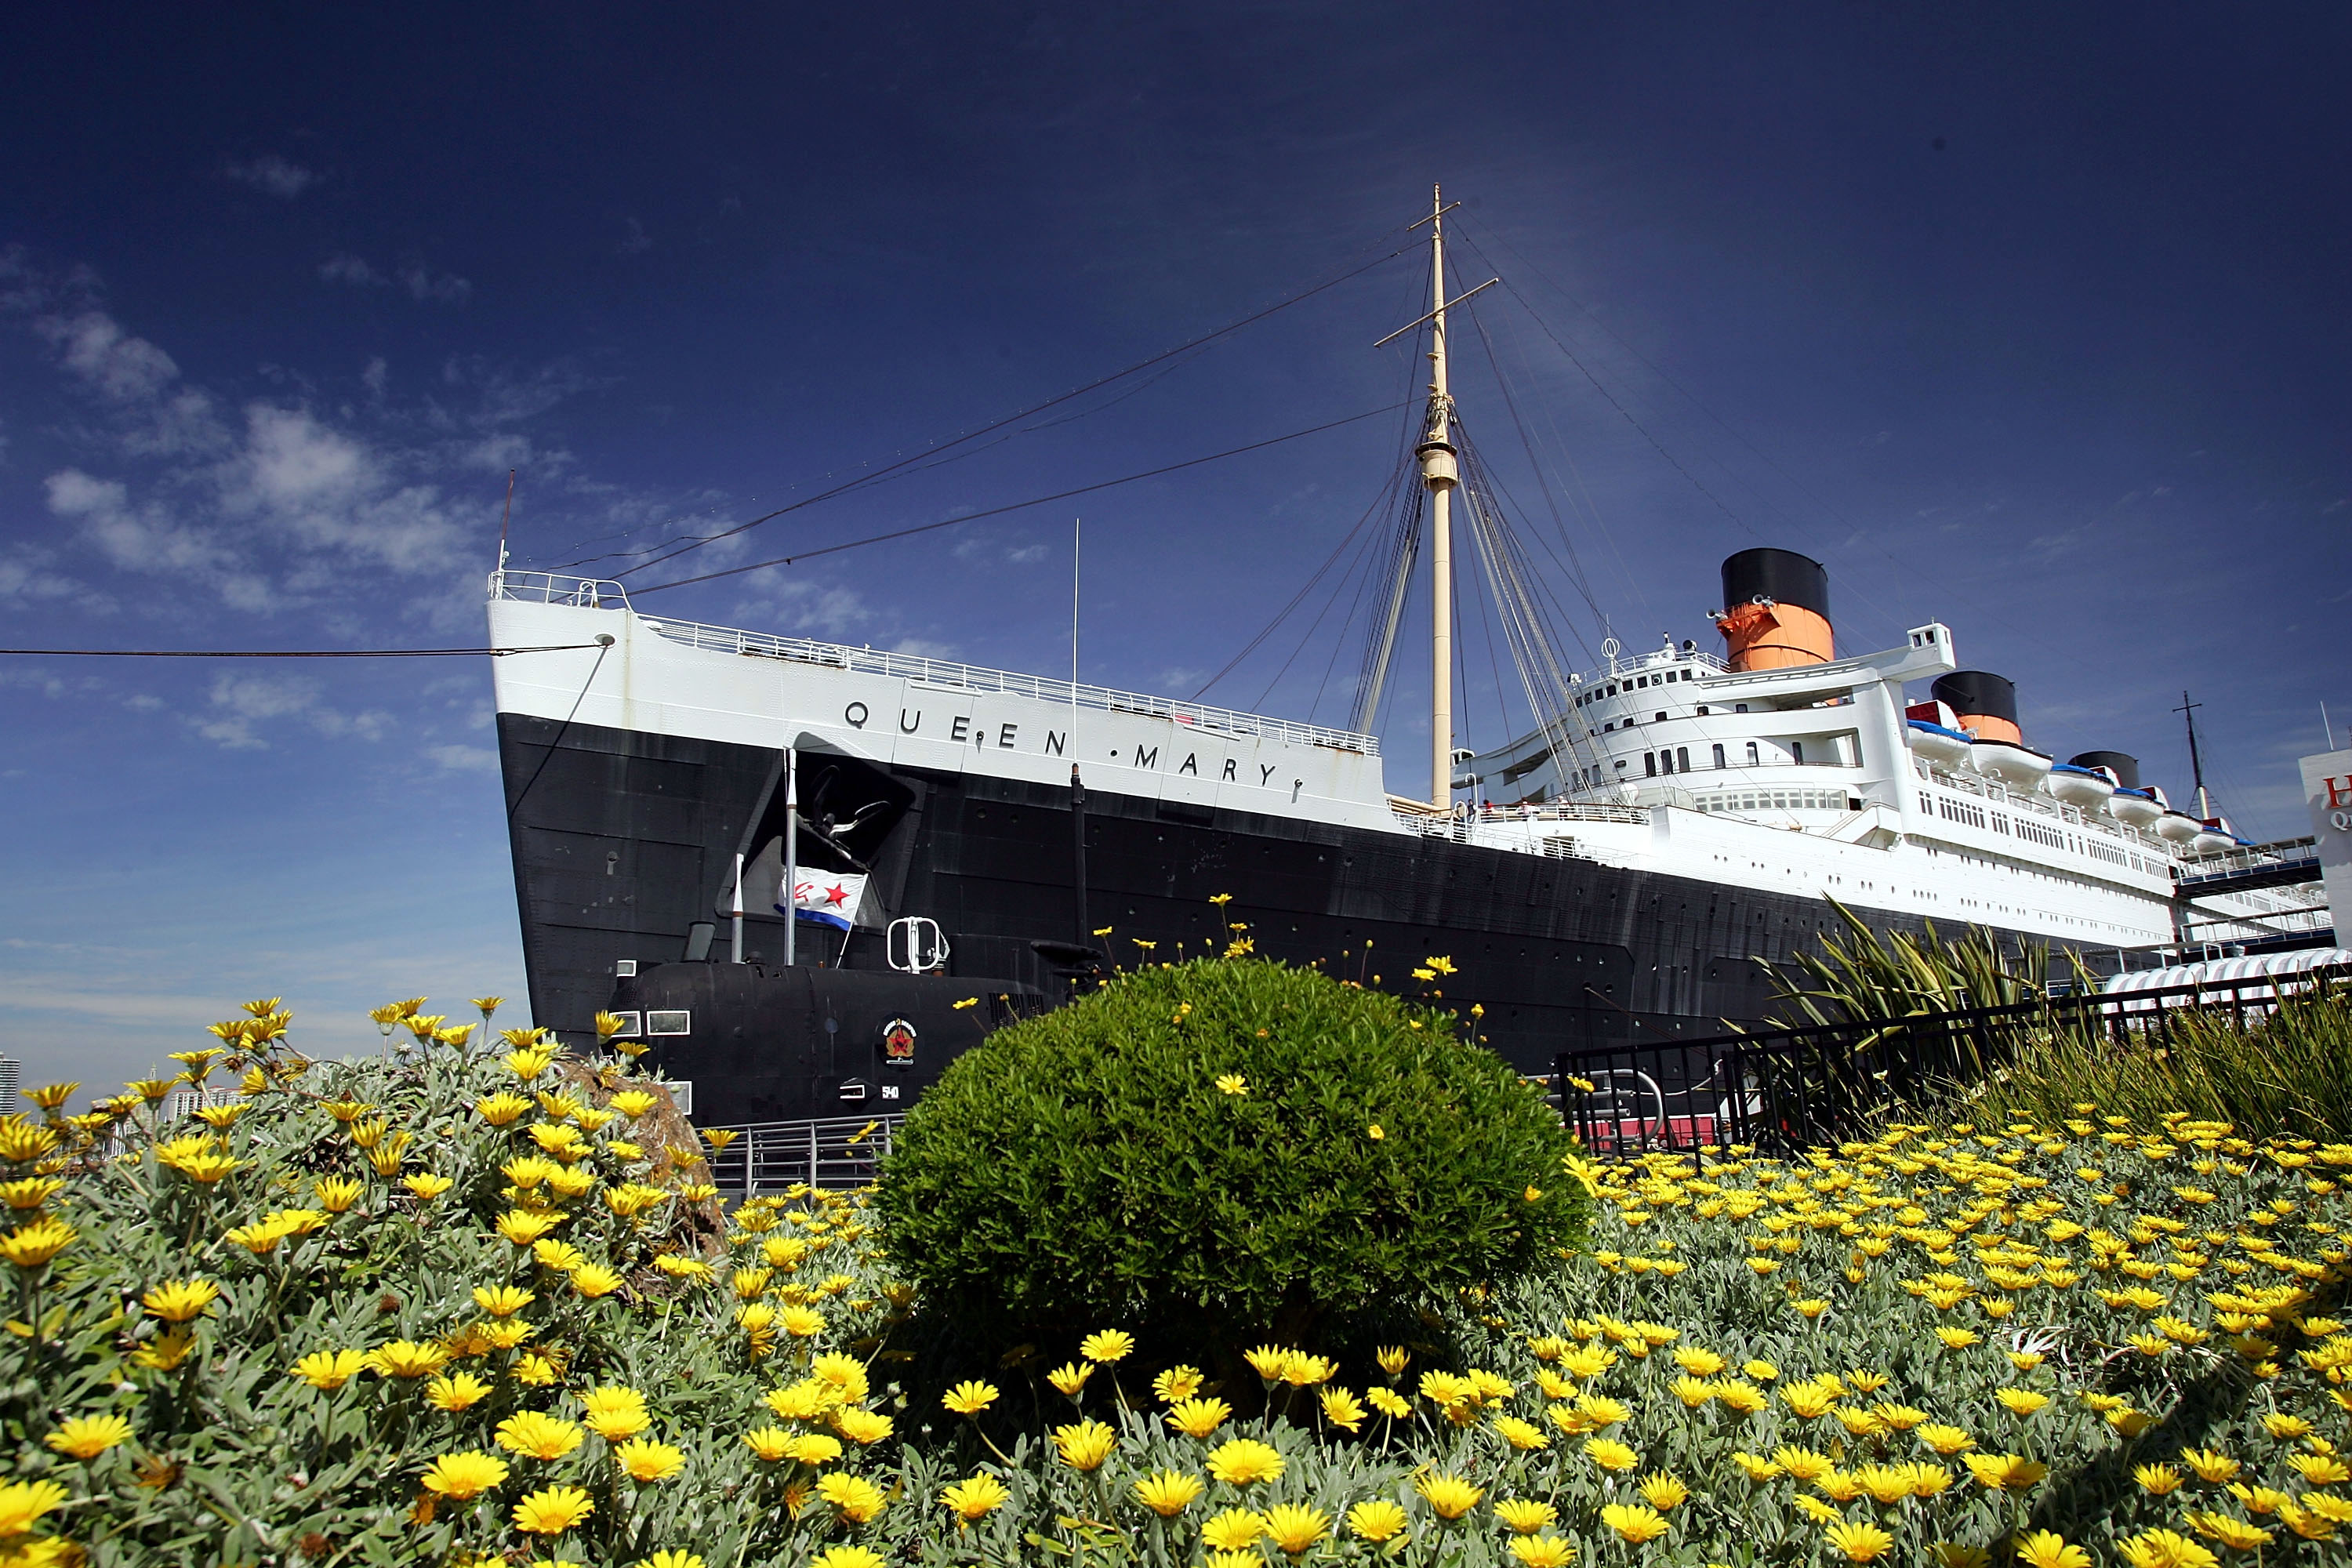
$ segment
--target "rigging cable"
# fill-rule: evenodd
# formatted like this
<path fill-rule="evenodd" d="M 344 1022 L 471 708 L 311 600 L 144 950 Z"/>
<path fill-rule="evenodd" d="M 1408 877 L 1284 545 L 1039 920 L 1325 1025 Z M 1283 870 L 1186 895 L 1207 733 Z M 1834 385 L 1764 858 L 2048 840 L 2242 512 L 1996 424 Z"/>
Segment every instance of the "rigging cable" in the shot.
<path fill-rule="evenodd" d="M 607 642 L 506 648 L 488 647 L 310 650 L 139 650 L 69 648 L 0 648 L 0 656 L 136 658 L 353 658 L 479 656 L 499 657 L 562 651 L 585 651 L 610 647 Z"/>
<path fill-rule="evenodd" d="M 1282 609 L 1223 667 L 1195 690 L 1192 700 L 1198 700 L 1235 669 L 1289 616 L 1337 559 L 1351 539 L 1360 531 L 1375 510 L 1392 499 L 1404 478 L 1410 460 L 1402 455 L 1364 513 L 1323 563 Z M 1412 405 L 1409 396 L 1396 406 L 1409 410 Z M 1410 430 L 1411 420 L 1409 413 L 1403 429 Z M 1400 432 L 1400 447 L 1403 445 L 1403 433 Z M 1348 579 L 1343 575 L 1341 584 Z M 1291 657 L 1296 658 L 1296 648 Z"/>
<path fill-rule="evenodd" d="M 1497 235 L 1494 238 L 1608 335 L 1610 339 L 1796 489 L 1798 494 L 1858 539 L 1868 542 L 1873 552 L 1895 566 L 1948 593 L 1951 584 L 1898 559 L 1843 514 L 1806 489 L 1792 474 L 1613 331 L 1591 310 Z M 1769 540 L 1705 487 L 1601 384 L 1590 368 L 1567 347 L 1522 293 L 1507 279 L 1503 285 L 1543 332 L 1678 471 L 1750 536 L 1769 543 Z M 1809 539 L 1815 530 L 1792 516 L 1762 489 L 1719 459 L 1708 458 L 1717 468 L 1746 487 L 1790 530 Z M 1850 585 L 1856 599 L 1892 630 L 1902 627 L 1902 621 L 1855 585 Z M 2022 630 L 1998 614 L 1987 611 L 1988 616 L 2014 630 Z M 1483 261 L 1488 260 L 1466 237 L 1463 244 Z M 1813 543 L 1811 547 L 1832 554 L 1829 547 Z"/>
<path fill-rule="evenodd" d="M 1263 710 L 1275 688 L 1299 655 L 1304 652 L 1339 597 L 1349 578 L 1354 576 L 1357 565 L 1369 552 L 1370 539 L 1359 551 L 1357 559 L 1335 584 L 1317 615 L 1252 705 L 1253 711 Z"/>
<path fill-rule="evenodd" d="M 1138 481 L 1262 449 L 1393 412 L 1396 405 L 1387 405 L 1297 431 L 1129 475 L 941 521 L 905 528 L 634 590 L 638 596 L 706 582 L 940 530 Z"/>
<path fill-rule="evenodd" d="M 661 563 L 705 545 L 741 534 L 776 518 L 853 489 L 964 443 L 1052 408 L 1229 335 L 1312 298 L 1406 253 L 1407 247 L 1400 247 L 1226 325 L 1080 387 L 1003 417 L 916 455 L 887 465 L 882 468 L 711 535 L 696 537 L 673 552 L 640 563 L 619 574 L 624 576 Z"/>
<path fill-rule="evenodd" d="M 1496 380 L 1496 384 L 1557 531 L 1569 554 L 1564 572 L 1597 620 L 1601 612 L 1565 524 L 1536 455 L 1514 396 L 1481 317 L 1473 302 L 1465 308 Z"/>
<path fill-rule="evenodd" d="M 908 459 L 913 465 L 890 472 L 863 476 L 831 493 L 836 496 L 927 473 L 979 456 L 1022 436 L 1073 423 L 1108 410 L 1143 392 L 1208 353 L 1202 348 L 1168 365 L 1165 369 L 1094 407 L 1024 426 L 959 452 L 941 447 L 931 460 Z M 679 534 L 638 550 L 617 550 L 568 562 L 553 570 L 567 572 L 601 561 L 646 556 L 691 536 Z M 611 537 L 626 538 L 634 530 L 565 547 L 570 550 Z"/>
<path fill-rule="evenodd" d="M 1400 460 L 1380 492 L 1322 563 L 1285 605 L 1229 661 L 1192 693 L 1191 700 L 1199 700 L 1235 668 L 1252 653 L 1288 617 L 1358 536 L 1373 515 L 1389 499 L 1405 465 Z M 1353 567 L 1340 580 L 1343 585 Z"/>

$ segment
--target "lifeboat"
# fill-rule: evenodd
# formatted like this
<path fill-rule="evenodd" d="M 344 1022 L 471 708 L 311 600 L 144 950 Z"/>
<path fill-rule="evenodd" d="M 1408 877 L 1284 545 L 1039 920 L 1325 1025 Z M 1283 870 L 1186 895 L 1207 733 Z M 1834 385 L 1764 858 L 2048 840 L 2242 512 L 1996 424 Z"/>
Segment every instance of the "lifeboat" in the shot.
<path fill-rule="evenodd" d="M 2021 789 L 2032 789 L 2050 774 L 2053 767 L 2053 758 L 2015 742 L 1979 736 L 1970 746 L 1970 761 L 1977 770 Z"/>
<path fill-rule="evenodd" d="M 2154 832 L 2168 842 L 2187 846 L 2204 831 L 2203 826 L 2196 819 L 2176 810 L 2166 810 L 2154 824 Z"/>
<path fill-rule="evenodd" d="M 2116 792 L 2116 783 L 2104 772 L 2070 763 L 2059 763 L 2051 768 L 2043 785 L 2049 795 L 2063 803 L 2085 809 L 2095 809 L 2107 802 Z"/>
<path fill-rule="evenodd" d="M 2189 852 L 2200 855 L 2216 854 L 2242 846 L 2243 842 L 2235 834 L 2226 818 L 2217 817 L 2202 821 L 2197 834 L 2189 842 Z"/>
<path fill-rule="evenodd" d="M 2165 809 L 2150 790 L 2117 788 L 2106 803 L 2107 810 L 2117 822 L 2133 828 L 2146 828 L 2163 816 Z"/>
<path fill-rule="evenodd" d="M 1972 742 L 1963 731 L 1931 721 L 1915 719 L 1908 721 L 1906 739 L 1911 750 L 1927 760 L 1950 767 L 1961 765 L 1970 759 Z"/>

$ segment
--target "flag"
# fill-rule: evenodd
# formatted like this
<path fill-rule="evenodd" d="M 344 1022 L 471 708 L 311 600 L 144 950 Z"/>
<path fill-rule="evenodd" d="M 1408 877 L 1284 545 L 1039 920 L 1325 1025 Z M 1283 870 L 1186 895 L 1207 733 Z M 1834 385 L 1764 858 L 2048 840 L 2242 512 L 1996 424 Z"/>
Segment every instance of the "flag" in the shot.
<path fill-rule="evenodd" d="M 791 910 L 780 903 L 775 906 L 779 914 L 791 913 L 803 922 L 819 924 L 845 932 L 854 928 L 867 879 L 862 874 L 803 872 L 794 886 Z"/>

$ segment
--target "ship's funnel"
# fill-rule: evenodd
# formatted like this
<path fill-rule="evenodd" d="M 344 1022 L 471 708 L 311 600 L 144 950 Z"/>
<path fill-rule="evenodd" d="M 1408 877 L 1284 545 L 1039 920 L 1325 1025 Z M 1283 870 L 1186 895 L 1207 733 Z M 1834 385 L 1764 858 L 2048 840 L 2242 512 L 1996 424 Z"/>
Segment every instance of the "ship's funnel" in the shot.
<path fill-rule="evenodd" d="M 2021 746 L 2024 742 L 2018 723 L 2014 684 L 2005 678 L 1983 671 L 1961 670 L 1943 676 L 1935 681 L 1931 689 L 1934 699 L 1953 708 L 1963 728 L 1973 731 L 1979 740 L 2000 741 Z"/>
<path fill-rule="evenodd" d="M 1728 663 L 1736 670 L 1769 669 L 1826 663 L 1835 658 L 1833 628 L 1830 620 L 1826 572 L 1821 563 L 1795 552 L 1773 548 L 1757 548 L 1738 552 L 1722 563 L 1723 607 L 1716 623 L 1727 640 Z"/>
<path fill-rule="evenodd" d="M 2136 791 L 2140 785 L 2137 759 L 2127 754 L 2111 751 L 2093 751 L 2079 754 L 2070 759 L 2070 765 L 2090 769 L 2106 768 L 2115 775 L 2118 787 Z"/>

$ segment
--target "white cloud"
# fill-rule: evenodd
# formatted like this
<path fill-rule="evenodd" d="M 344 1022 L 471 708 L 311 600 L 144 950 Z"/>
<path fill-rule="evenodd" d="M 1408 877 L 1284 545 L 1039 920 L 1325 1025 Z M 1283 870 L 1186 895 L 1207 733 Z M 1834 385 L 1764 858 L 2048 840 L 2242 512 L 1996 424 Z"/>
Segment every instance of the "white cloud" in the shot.
<path fill-rule="evenodd" d="M 81 585 L 76 581 L 49 570 L 50 552 L 26 546 L 8 555 L 0 555 L 0 600 L 25 601 L 52 599 L 70 596 L 80 591 Z"/>
<path fill-rule="evenodd" d="M 363 258 L 353 253 L 336 253 L 320 265 L 319 275 L 322 280 L 361 286 L 375 286 L 388 283 L 390 279 Z"/>
<path fill-rule="evenodd" d="M 773 567 L 751 575 L 751 584 L 760 596 L 744 601 L 735 613 L 749 625 L 761 620 L 783 626 L 794 633 L 844 640 L 876 619 L 875 613 L 855 590 L 799 579 L 784 578 Z"/>
<path fill-rule="evenodd" d="M 170 355 L 152 342 L 127 333 L 106 312 L 91 310 L 70 318 L 48 316 L 37 322 L 37 330 L 59 351 L 66 369 L 100 393 L 121 402 L 150 397 L 180 374 Z"/>
<path fill-rule="evenodd" d="M 436 276 L 421 265 L 413 265 L 401 269 L 400 279 L 416 300 L 449 303 L 461 303 L 470 297 L 473 287 L 468 279 L 446 273 Z"/>
<path fill-rule="evenodd" d="M 1007 552 L 1006 559 L 1011 563 L 1021 565 L 1033 564 L 1045 559 L 1052 552 L 1048 545 L 1039 543 L 1012 550 Z"/>
<path fill-rule="evenodd" d="M 51 474 L 45 482 L 48 506 L 55 515 L 79 523 L 83 533 L 117 566 L 142 572 L 196 572 L 220 563 L 224 554 L 203 533 L 176 525 L 158 505 L 133 509 L 123 483 L 96 479 L 75 468 Z"/>
<path fill-rule="evenodd" d="M 446 744 L 426 748 L 425 754 L 446 771 L 496 771 L 499 765 L 498 754 L 493 749 L 459 744 Z"/>
<path fill-rule="evenodd" d="M 370 360 L 362 374 L 362 382 L 373 395 L 381 397 L 384 394 L 388 379 L 388 367 L 385 360 L 379 355 Z"/>
<path fill-rule="evenodd" d="M 261 517 L 304 548 L 356 555 L 403 571 L 423 571 L 449 563 L 462 532 L 440 503 L 437 487 L 394 483 L 381 456 L 362 440 L 328 426 L 307 410 L 257 403 L 247 408 L 247 432 L 241 450 L 222 476 L 222 501 L 234 512 Z"/>
<path fill-rule="evenodd" d="M 320 702 L 317 682 L 303 677 L 225 673 L 215 678 L 208 696 L 211 716 L 194 718 L 192 724 L 198 735 L 227 749 L 268 749 L 269 742 L 260 734 L 260 727 L 277 720 L 296 719 L 320 735 L 331 738 L 352 736 L 371 742 L 381 740 L 393 727 L 392 715 L 376 710 L 348 714 Z"/>
<path fill-rule="evenodd" d="M 654 242 L 646 233 L 639 220 L 633 216 L 626 219 L 629 232 L 617 245 L 618 254 L 628 256 L 642 254 L 653 247 Z"/>
<path fill-rule="evenodd" d="M 229 177 L 270 195 L 289 200 L 298 197 L 320 178 L 314 173 L 275 153 L 262 155 L 244 163 L 231 163 L 226 170 Z"/>

